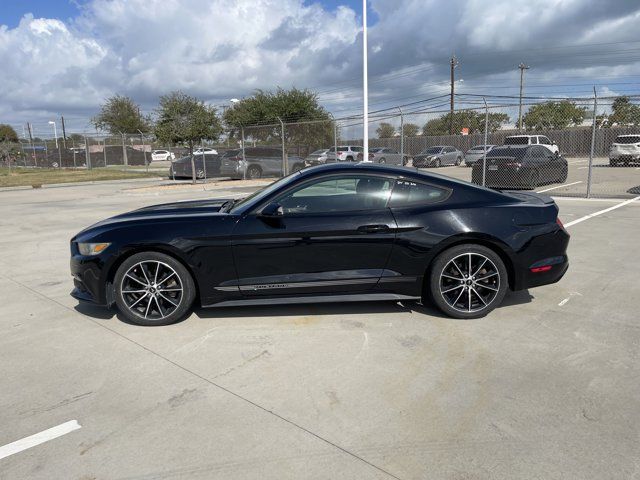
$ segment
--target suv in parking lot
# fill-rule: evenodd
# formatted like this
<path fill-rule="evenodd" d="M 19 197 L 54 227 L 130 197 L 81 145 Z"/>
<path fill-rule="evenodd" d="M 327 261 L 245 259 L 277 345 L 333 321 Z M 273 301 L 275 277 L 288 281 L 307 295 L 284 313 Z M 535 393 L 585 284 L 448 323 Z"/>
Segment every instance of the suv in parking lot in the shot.
<path fill-rule="evenodd" d="M 555 154 L 559 154 L 559 148 L 556 143 L 552 141 L 547 137 L 543 135 L 513 135 L 505 138 L 503 145 L 541 145 L 548 149 Z"/>
<path fill-rule="evenodd" d="M 345 161 L 352 162 L 357 161 L 358 152 L 359 153 L 363 152 L 363 147 L 357 146 L 345 145 L 347 146 L 337 146 L 337 157 L 336 154 L 336 147 L 331 147 L 327 153 L 327 158 L 325 163 L 330 163 L 341 162 Z"/>
<path fill-rule="evenodd" d="M 631 163 L 640 163 L 640 134 L 629 134 L 627 135 L 619 135 L 612 144 L 609 153 L 609 158 L 610 166 L 616 167 L 622 164 L 627 167 Z"/>
<path fill-rule="evenodd" d="M 247 179 L 254 179 L 264 177 L 271 177 L 283 175 L 282 149 L 275 147 L 245 147 L 244 154 L 244 162 L 242 149 L 237 149 L 229 150 L 221 156 L 220 175 L 236 179 L 241 179 L 245 177 L 245 171 Z M 304 159 L 297 156 L 291 156 L 287 154 L 288 172 L 294 172 L 304 168 Z"/>

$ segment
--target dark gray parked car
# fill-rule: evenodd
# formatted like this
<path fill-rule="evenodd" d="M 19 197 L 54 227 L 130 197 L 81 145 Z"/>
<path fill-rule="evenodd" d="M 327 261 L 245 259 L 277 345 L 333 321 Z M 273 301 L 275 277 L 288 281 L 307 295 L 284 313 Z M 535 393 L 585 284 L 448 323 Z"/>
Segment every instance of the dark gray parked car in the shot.
<path fill-rule="evenodd" d="M 266 177 L 278 177 L 283 175 L 283 168 L 282 149 L 274 147 L 245 147 L 244 155 L 245 161 L 242 157 L 242 149 L 228 150 L 222 158 L 221 167 L 221 175 L 227 177 L 238 179 L 246 178 L 251 179 Z M 304 168 L 304 160 L 300 157 L 287 154 L 288 172 L 294 172 Z"/>
<path fill-rule="evenodd" d="M 433 146 L 424 150 L 419 154 L 413 157 L 413 166 L 417 168 L 426 167 L 438 167 L 446 165 L 458 165 L 462 164 L 464 153 L 452 146 Z"/>

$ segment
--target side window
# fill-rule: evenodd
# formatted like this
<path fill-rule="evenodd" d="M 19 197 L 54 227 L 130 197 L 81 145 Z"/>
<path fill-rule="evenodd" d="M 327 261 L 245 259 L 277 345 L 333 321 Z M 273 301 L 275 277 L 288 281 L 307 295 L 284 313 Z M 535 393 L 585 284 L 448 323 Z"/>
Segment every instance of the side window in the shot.
<path fill-rule="evenodd" d="M 386 149 L 386 153 L 395 154 L 399 153 L 398 152 L 392 149 Z"/>
<path fill-rule="evenodd" d="M 285 194 L 275 201 L 282 206 L 284 214 L 305 214 L 339 212 L 382 209 L 386 207 L 391 192 L 392 180 L 385 178 L 366 175 L 349 175 L 313 181 Z"/>
<path fill-rule="evenodd" d="M 363 152 L 363 147 L 351 147 L 351 150 L 354 152 L 358 152 L 356 153 Z"/>
<path fill-rule="evenodd" d="M 530 137 L 530 144 L 538 144 L 538 137 L 536 136 L 532 136 L 534 137 Z"/>
<path fill-rule="evenodd" d="M 550 145 L 551 143 L 548 138 L 544 136 L 540 136 L 539 138 L 538 136 L 539 142 L 539 144 L 546 145 Z"/>
<path fill-rule="evenodd" d="M 393 208 L 397 207 L 417 205 L 427 205 L 440 202 L 448 198 L 451 192 L 447 189 L 410 180 L 400 179 L 395 182 L 389 206 Z"/>

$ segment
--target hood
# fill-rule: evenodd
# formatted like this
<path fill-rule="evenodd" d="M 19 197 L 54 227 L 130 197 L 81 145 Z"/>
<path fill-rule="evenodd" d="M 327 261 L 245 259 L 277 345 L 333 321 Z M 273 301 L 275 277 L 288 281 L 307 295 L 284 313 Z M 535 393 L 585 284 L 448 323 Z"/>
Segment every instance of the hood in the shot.
<path fill-rule="evenodd" d="M 209 200 L 205 200 L 178 202 L 162 204 L 146 207 L 111 217 L 101 221 L 81 231 L 76 238 L 88 233 L 97 234 L 114 226 L 150 219 L 156 220 L 164 220 L 181 219 L 199 216 L 205 214 L 214 214 L 218 213 L 223 204 L 230 199 L 213 199 Z"/>

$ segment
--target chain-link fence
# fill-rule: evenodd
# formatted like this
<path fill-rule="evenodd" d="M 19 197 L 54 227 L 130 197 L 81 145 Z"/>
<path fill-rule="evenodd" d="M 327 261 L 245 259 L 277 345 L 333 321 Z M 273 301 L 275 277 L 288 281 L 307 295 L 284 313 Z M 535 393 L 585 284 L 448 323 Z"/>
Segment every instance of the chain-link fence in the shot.
<path fill-rule="evenodd" d="M 412 167 L 499 189 L 527 189 L 557 195 L 582 196 L 629 196 L 640 194 L 640 96 L 596 98 L 522 98 L 504 97 L 456 96 L 456 108 L 451 112 L 448 101 L 410 108 L 398 107 L 370 114 L 368 159 L 363 158 L 362 116 L 291 123 L 282 121 L 226 129 L 218 142 L 197 141 L 191 155 L 187 146 L 163 145 L 151 135 L 109 135 L 73 134 L 66 139 L 20 141 L 18 150 L 2 158 L 3 162 L 25 167 L 122 169 L 151 172 L 172 180 L 204 181 L 214 178 L 248 179 L 281 177 L 305 167 L 334 162 L 364 161 Z"/>

